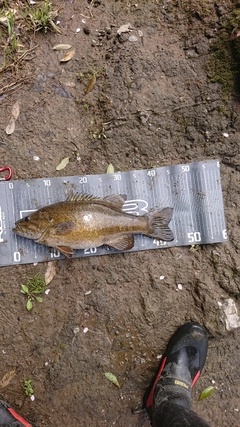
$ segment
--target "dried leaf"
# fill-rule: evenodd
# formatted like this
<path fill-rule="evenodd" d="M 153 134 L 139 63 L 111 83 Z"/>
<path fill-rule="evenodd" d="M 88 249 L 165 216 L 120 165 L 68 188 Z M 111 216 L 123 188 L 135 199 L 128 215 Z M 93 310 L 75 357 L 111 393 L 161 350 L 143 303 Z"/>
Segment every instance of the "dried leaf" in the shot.
<path fill-rule="evenodd" d="M 70 156 L 65 158 L 58 164 L 58 167 L 57 165 L 56 170 L 61 170 L 65 168 L 69 162 L 70 158 Z"/>
<path fill-rule="evenodd" d="M 10 135 L 11 134 L 14 132 L 15 128 L 15 120 L 12 116 L 6 128 L 6 134 Z"/>
<path fill-rule="evenodd" d="M 88 85 L 86 89 L 85 94 L 86 94 L 92 91 L 95 85 L 96 81 L 96 76 L 97 75 L 93 74 L 89 81 Z"/>
<path fill-rule="evenodd" d="M 120 27 L 117 31 L 117 34 L 121 35 L 123 33 L 132 31 L 131 27 L 132 29 L 132 27 L 130 23 L 126 24 L 125 24 Z"/>
<path fill-rule="evenodd" d="M 72 59 L 75 54 L 75 50 L 73 50 L 69 51 L 62 59 L 60 59 L 61 64 L 63 62 L 67 62 L 71 59 Z"/>
<path fill-rule="evenodd" d="M 200 395 L 198 400 L 200 401 L 208 397 L 214 392 L 215 388 L 214 386 L 210 386 L 208 387 L 202 391 L 202 393 Z"/>
<path fill-rule="evenodd" d="M 56 265 L 54 261 L 50 261 L 49 263 L 48 261 L 47 269 L 45 273 L 45 282 L 47 286 L 53 279 L 56 274 Z"/>
<path fill-rule="evenodd" d="M 18 100 L 14 105 L 13 105 L 11 114 L 15 121 L 17 120 L 20 112 L 20 105 Z"/>
<path fill-rule="evenodd" d="M 118 381 L 115 375 L 109 372 L 108 372 L 104 373 L 104 374 L 108 380 L 120 388 L 119 382 Z"/>
<path fill-rule="evenodd" d="M 9 371 L 11 372 L 6 373 L 0 381 L 0 389 L 4 388 L 9 385 L 11 381 L 12 381 L 16 374 L 16 373 L 15 369 L 14 371 Z"/>
<path fill-rule="evenodd" d="M 114 168 L 112 164 L 110 163 L 107 168 L 107 174 L 114 173 Z"/>
<path fill-rule="evenodd" d="M 71 48 L 71 45 L 67 44 L 59 44 L 57 45 L 56 45 L 51 49 L 56 50 L 67 50 Z"/>

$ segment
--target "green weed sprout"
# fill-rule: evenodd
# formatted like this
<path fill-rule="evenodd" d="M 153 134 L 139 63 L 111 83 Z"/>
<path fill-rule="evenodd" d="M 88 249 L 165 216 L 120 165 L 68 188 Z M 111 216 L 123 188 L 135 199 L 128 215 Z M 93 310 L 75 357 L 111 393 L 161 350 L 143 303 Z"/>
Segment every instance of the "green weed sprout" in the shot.
<path fill-rule="evenodd" d="M 23 389 L 26 396 L 31 396 L 35 393 L 34 392 L 31 382 L 33 381 L 31 380 L 24 379 L 24 382 Z"/>
<path fill-rule="evenodd" d="M 44 293 L 44 292 L 46 288 L 46 284 L 44 279 L 39 273 L 30 278 L 27 279 L 26 283 L 21 285 L 21 293 L 27 295 L 27 302 L 26 307 L 29 312 L 33 307 L 33 301 L 36 300 L 41 303 L 43 298 L 38 295 Z"/>
<path fill-rule="evenodd" d="M 52 4 L 48 1 L 50 0 L 46 0 L 39 3 L 39 5 L 35 8 L 29 9 L 28 13 L 28 17 L 29 17 L 34 30 L 37 31 L 42 30 L 46 33 L 49 29 L 53 29 L 57 32 L 59 33 L 61 32 L 59 28 L 53 21 L 57 16 L 58 15 L 58 11 L 59 9 L 54 11 L 52 8 Z"/>

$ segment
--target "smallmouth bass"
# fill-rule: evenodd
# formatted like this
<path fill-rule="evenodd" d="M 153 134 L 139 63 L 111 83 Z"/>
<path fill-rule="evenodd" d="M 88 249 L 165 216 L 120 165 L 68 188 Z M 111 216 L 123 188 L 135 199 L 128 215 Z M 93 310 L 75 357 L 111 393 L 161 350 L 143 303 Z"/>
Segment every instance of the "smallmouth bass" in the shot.
<path fill-rule="evenodd" d="M 44 207 L 17 221 L 13 230 L 16 234 L 33 240 L 37 242 L 57 249 L 67 257 L 71 257 L 73 253 L 73 249 L 83 249 L 101 246 L 105 244 L 118 250 L 130 250 L 134 245 L 134 234 L 142 234 L 157 239 L 167 241 L 172 241 L 174 237 L 172 232 L 168 225 L 172 217 L 173 208 L 167 207 L 160 210 L 151 211 L 143 216 L 137 216 L 122 212 L 122 207 L 125 201 L 124 197 L 120 195 L 110 195 L 103 198 L 103 199 L 89 195 L 83 194 L 76 194 L 68 197 L 66 201 L 57 203 Z"/>

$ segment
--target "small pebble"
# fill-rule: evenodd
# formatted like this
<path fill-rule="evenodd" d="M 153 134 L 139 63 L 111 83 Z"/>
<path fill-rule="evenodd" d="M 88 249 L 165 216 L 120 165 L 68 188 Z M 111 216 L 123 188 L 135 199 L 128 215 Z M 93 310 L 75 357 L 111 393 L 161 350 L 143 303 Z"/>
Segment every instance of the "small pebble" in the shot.
<path fill-rule="evenodd" d="M 226 138 L 230 137 L 229 136 L 229 134 L 227 133 L 223 133 L 223 136 Z"/>
<path fill-rule="evenodd" d="M 33 156 L 33 160 L 38 161 L 41 159 L 37 156 Z"/>
<path fill-rule="evenodd" d="M 79 28 L 77 28 L 75 32 L 78 33 L 79 33 L 81 29 Z"/>
<path fill-rule="evenodd" d="M 165 277 L 166 276 L 160 276 L 160 280 L 163 280 Z"/>
<path fill-rule="evenodd" d="M 127 39 L 131 42 L 137 42 L 137 40 L 138 40 L 136 36 L 131 36 Z"/>

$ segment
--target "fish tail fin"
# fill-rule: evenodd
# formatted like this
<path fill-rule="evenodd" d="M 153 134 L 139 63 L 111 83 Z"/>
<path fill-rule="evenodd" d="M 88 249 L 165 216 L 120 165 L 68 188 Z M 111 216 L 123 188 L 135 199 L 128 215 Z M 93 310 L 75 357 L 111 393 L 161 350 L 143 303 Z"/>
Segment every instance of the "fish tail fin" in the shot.
<path fill-rule="evenodd" d="M 153 211 L 148 213 L 149 223 L 149 229 L 150 233 L 148 233 L 148 236 L 157 239 L 166 241 L 170 241 L 174 240 L 174 236 L 171 230 L 168 226 L 168 225 L 172 218 L 173 208 L 168 207 L 161 210 Z"/>

